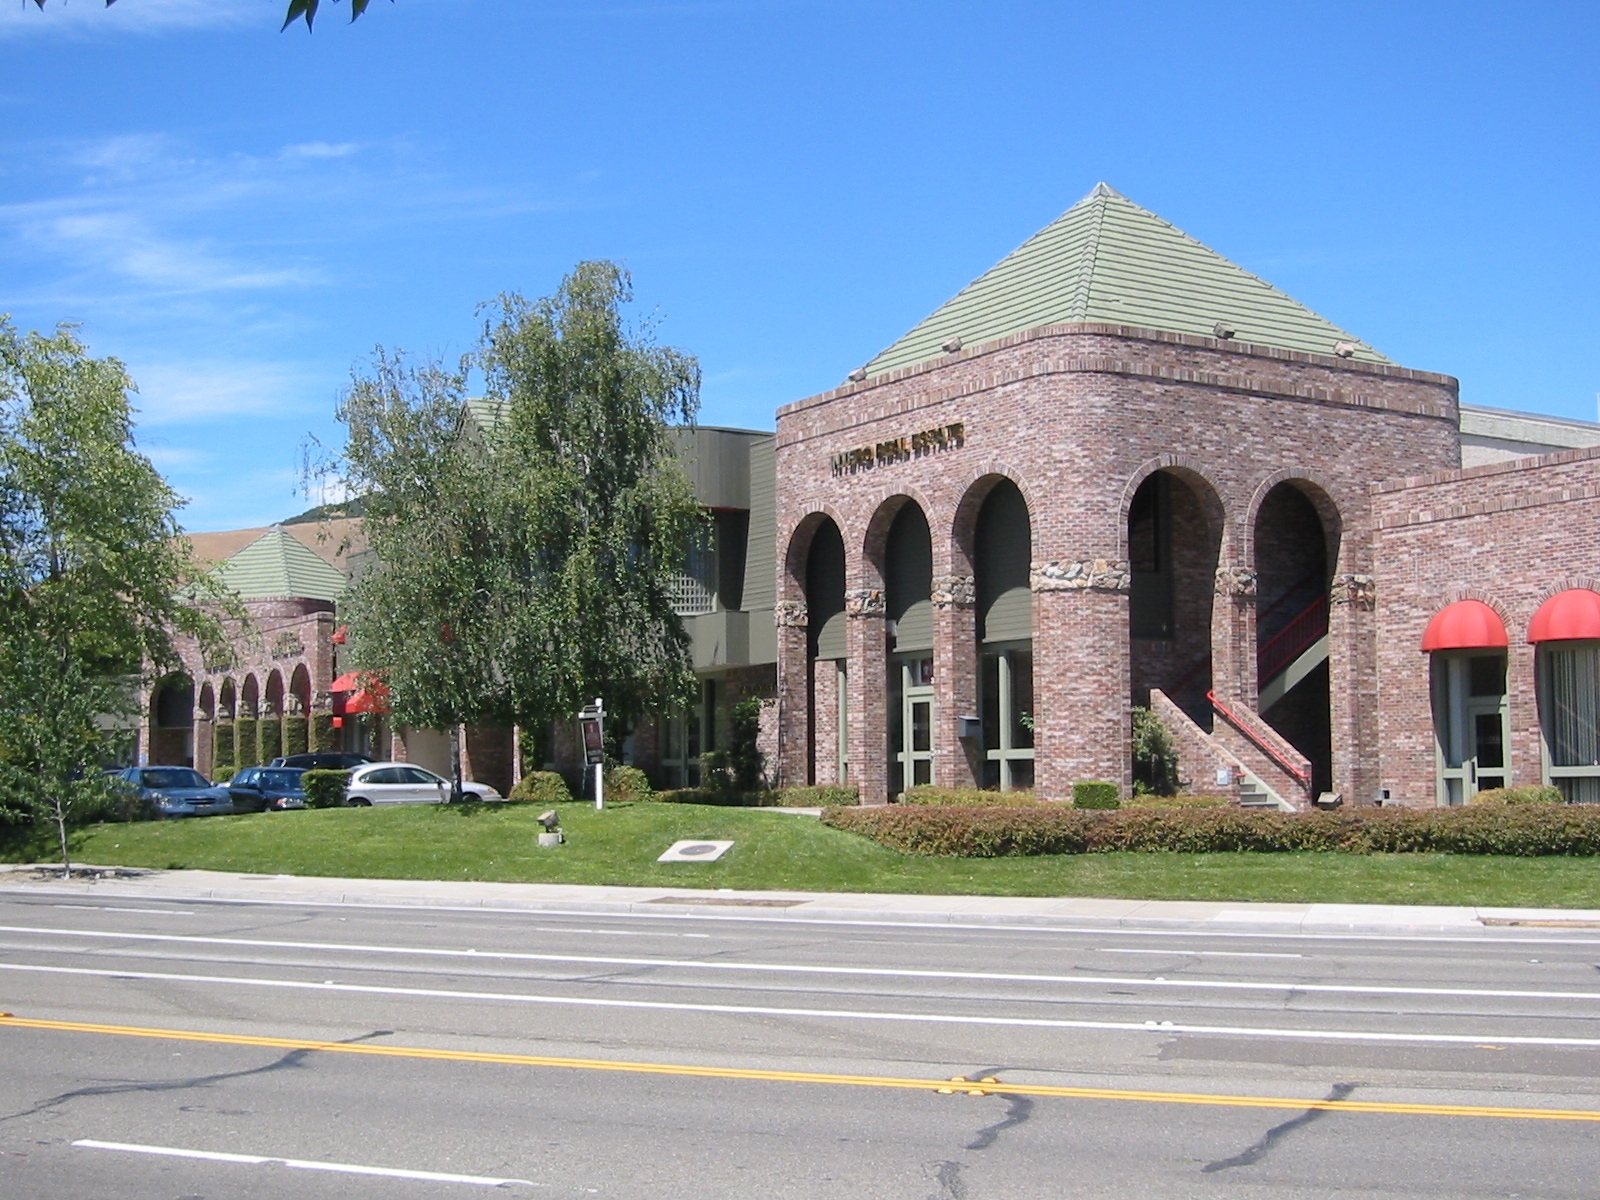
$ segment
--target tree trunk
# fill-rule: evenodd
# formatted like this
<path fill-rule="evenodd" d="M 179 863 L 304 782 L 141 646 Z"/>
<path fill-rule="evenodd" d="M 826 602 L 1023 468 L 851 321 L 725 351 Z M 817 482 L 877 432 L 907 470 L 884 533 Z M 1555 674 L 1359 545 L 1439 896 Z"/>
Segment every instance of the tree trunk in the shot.
<path fill-rule="evenodd" d="M 65 810 L 61 801 L 58 799 L 53 802 L 54 816 L 57 828 L 63 868 L 62 879 L 70 880 L 70 860 L 68 842 L 65 824 Z"/>

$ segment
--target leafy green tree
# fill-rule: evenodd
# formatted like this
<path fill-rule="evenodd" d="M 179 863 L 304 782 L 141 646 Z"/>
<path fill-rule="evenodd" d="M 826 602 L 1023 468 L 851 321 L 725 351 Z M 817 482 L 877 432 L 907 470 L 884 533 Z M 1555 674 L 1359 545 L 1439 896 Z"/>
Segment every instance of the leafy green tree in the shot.
<path fill-rule="evenodd" d="M 0 317 L 0 795 L 11 809 L 49 816 L 58 831 L 64 870 L 70 869 L 66 827 L 110 797 L 97 770 L 114 737 L 108 718 L 134 716 L 140 672 L 152 679 L 177 663 L 173 637 L 189 635 L 213 652 L 225 644 L 216 611 L 197 601 L 220 600 L 218 585 L 196 564 L 173 516 L 181 501 L 134 443 L 129 376 L 116 359 L 93 359 L 70 327 L 23 336 Z"/>
<path fill-rule="evenodd" d="M 692 421 L 698 406 L 699 367 L 690 355 L 652 344 L 648 331 L 627 329 L 621 310 L 632 298 L 628 275 L 610 262 L 581 263 L 552 296 L 533 303 L 509 294 L 490 306 L 477 362 L 486 374 L 487 398 L 467 405 L 465 367 L 417 366 L 380 351 L 369 373 L 357 377 L 338 410 L 348 436 L 341 458 L 327 464 L 365 504 L 364 528 L 376 562 L 341 602 L 362 667 L 383 673 L 397 721 L 452 731 L 471 723 L 545 727 L 601 695 L 610 719 L 624 728 L 649 708 L 685 702 L 694 688 L 686 635 L 672 609 L 668 590 L 703 519 L 670 441 L 670 425 Z M 459 790 L 459 738 L 452 756 Z"/>

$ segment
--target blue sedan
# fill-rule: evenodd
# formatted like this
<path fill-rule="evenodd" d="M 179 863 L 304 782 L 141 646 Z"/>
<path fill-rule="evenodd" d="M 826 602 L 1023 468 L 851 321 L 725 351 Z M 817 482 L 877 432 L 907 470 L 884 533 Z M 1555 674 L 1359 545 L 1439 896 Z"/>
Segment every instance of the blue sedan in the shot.
<path fill-rule="evenodd" d="M 193 768 L 168 766 L 129 767 L 118 775 L 122 783 L 134 791 L 148 815 L 159 819 L 182 817 L 231 814 L 233 810 L 228 790 L 214 785 Z"/>

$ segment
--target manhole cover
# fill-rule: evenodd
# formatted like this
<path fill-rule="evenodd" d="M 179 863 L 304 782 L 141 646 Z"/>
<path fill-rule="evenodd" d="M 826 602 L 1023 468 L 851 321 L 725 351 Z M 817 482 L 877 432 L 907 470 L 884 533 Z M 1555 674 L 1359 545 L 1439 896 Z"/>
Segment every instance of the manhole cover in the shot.
<path fill-rule="evenodd" d="M 716 860 L 734 845 L 733 841 L 687 840 L 679 840 L 658 858 L 659 862 L 707 862 Z"/>

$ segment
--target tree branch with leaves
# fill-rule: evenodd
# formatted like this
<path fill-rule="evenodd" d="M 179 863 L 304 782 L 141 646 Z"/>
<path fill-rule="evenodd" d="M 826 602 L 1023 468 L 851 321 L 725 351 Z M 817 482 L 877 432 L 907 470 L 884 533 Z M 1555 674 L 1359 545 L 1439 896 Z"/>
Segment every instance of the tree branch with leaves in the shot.
<path fill-rule="evenodd" d="M 288 0 L 285 18 L 280 33 L 296 22 L 303 19 L 308 31 L 312 30 L 315 18 L 320 8 L 320 0 Z M 352 23 L 364 14 L 370 5 L 370 0 L 350 0 Z M 46 0 L 33 0 L 40 10 L 44 9 Z M 111 7 L 117 0 L 105 0 L 106 8 Z M 332 0 L 334 4 L 340 0 Z"/>

